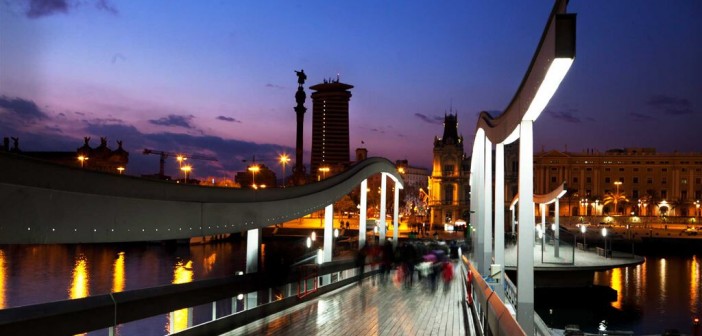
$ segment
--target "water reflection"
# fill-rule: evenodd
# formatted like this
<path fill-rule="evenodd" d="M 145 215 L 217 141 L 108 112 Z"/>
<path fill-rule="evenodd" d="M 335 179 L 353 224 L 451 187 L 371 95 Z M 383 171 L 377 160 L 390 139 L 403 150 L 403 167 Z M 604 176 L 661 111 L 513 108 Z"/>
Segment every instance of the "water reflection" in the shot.
<path fill-rule="evenodd" d="M 125 252 L 118 252 L 118 258 L 114 261 L 113 266 L 113 281 L 112 292 L 120 292 L 124 290 L 125 286 Z"/>
<path fill-rule="evenodd" d="M 689 272 L 690 276 L 690 296 L 691 294 L 690 303 L 690 308 L 691 312 L 695 312 L 699 315 L 698 307 L 696 306 L 700 304 L 699 290 L 700 286 L 700 269 L 699 260 L 696 255 L 693 255 L 692 259 L 690 262 Z"/>
<path fill-rule="evenodd" d="M 611 288 L 617 291 L 617 301 L 612 303 L 612 306 L 618 309 L 622 309 L 622 300 L 623 294 L 622 292 L 624 288 L 622 273 L 622 268 L 616 268 L 611 271 L 610 284 Z"/>
<path fill-rule="evenodd" d="M 170 328 L 166 331 L 173 333 L 186 329 L 188 326 L 191 318 L 189 315 L 189 309 L 185 308 L 172 312 L 169 316 L 169 320 Z M 178 260 L 175 265 L 174 268 L 173 284 L 179 284 L 192 282 L 193 278 L 192 261 L 183 262 L 183 260 Z"/>
<path fill-rule="evenodd" d="M 5 294 L 6 290 L 6 276 L 5 255 L 4 251 L 0 249 L 0 309 L 4 309 L 6 306 L 6 298 Z"/>
<path fill-rule="evenodd" d="M 667 279 L 667 263 L 665 258 L 661 258 L 660 260 L 659 271 L 659 281 L 660 285 L 659 294 L 659 302 L 665 302 L 667 295 L 666 281 Z"/>
<path fill-rule="evenodd" d="M 69 290 L 69 297 L 72 299 L 87 297 L 89 294 L 89 283 L 88 266 L 86 258 L 84 254 L 80 254 L 76 256 L 74 267 L 72 274 L 72 281 L 71 286 Z"/>

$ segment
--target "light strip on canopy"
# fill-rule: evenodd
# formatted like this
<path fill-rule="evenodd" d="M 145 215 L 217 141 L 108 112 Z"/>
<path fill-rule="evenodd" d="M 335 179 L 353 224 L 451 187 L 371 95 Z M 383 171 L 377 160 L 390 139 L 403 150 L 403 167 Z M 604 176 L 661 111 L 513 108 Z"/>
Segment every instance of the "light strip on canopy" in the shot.
<path fill-rule="evenodd" d="M 573 62 L 573 58 L 556 58 L 550 65 L 546 75 L 528 109 L 523 118 L 523 120 L 528 120 L 535 121 L 539 116 L 552 97 L 570 68 Z"/>

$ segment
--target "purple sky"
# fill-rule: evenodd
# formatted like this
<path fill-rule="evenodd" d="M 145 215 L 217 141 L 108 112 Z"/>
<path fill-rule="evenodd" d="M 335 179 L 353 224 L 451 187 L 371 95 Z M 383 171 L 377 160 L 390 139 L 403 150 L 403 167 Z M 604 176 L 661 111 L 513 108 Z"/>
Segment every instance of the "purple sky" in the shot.
<path fill-rule="evenodd" d="M 507 106 L 526 71 L 552 6 L 552 1 L 483 2 L 479 1 L 317 1 L 217 1 L 5 0 L 0 2 L 0 137 L 19 137 L 21 150 L 74 150 L 82 145 L 84 136 L 91 136 L 94 147 L 104 135 L 113 149 L 119 139 L 130 153 L 130 174 L 156 173 L 159 158 L 140 154 L 143 148 L 217 156 L 219 162 L 194 161 L 194 177 L 233 176 L 253 155 L 279 171 L 279 165 L 268 161 L 283 152 L 294 155 L 295 131 L 294 95 L 297 85 L 294 70 L 304 69 L 308 76 L 307 87 L 339 74 L 341 81 L 355 86 L 350 104 L 351 152 L 364 141 L 370 155 L 409 160 L 412 165 L 431 167 L 433 136 L 441 136 L 443 115 L 451 110 L 459 112 L 459 131 L 466 139 L 466 152 L 471 148 L 477 114 L 482 110 L 500 112 Z M 535 148 L 581 150 L 588 148 L 655 147 L 660 151 L 702 151 L 702 2 L 695 0 L 571 0 L 568 11 L 577 13 L 577 57 L 568 75 L 535 126 Z M 305 120 L 305 164 L 309 164 L 311 104 L 308 98 Z M 166 173 L 176 174 L 173 160 Z"/>

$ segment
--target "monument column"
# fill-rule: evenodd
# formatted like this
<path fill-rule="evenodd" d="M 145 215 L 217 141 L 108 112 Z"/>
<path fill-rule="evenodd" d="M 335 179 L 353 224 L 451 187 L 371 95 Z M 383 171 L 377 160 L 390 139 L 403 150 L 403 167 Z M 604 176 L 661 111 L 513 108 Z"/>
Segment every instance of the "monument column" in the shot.
<path fill-rule="evenodd" d="M 306 175 L 305 168 L 303 164 L 303 132 L 304 114 L 306 111 L 304 104 L 306 96 L 303 85 L 307 77 L 302 69 L 301 71 L 296 71 L 298 78 L 298 88 L 295 97 L 297 104 L 294 108 L 296 115 L 296 123 L 297 127 L 296 132 L 296 159 L 295 164 L 293 167 L 293 185 L 303 185 L 306 181 Z"/>

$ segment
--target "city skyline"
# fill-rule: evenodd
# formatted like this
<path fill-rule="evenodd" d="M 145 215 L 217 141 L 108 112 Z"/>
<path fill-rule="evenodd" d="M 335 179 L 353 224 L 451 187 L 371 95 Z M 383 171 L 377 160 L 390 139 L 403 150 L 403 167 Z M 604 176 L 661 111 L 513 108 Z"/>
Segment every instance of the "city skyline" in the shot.
<path fill-rule="evenodd" d="M 156 173 L 159 158 L 141 155 L 143 148 L 217 156 L 218 162 L 195 162 L 193 176 L 232 176 L 255 156 L 279 174 L 276 158 L 280 153 L 295 154 L 295 70 L 304 69 L 308 77 L 304 90 L 333 76 L 355 86 L 350 104 L 350 149 L 365 146 L 371 156 L 383 156 L 393 160 L 407 159 L 411 165 L 431 168 L 433 137 L 441 136 L 444 113 L 458 113 L 459 130 L 471 148 L 477 114 L 485 110 L 495 115 L 507 106 L 527 69 L 553 3 L 549 1 L 483 4 L 454 1 L 440 3 L 404 2 L 402 6 L 364 1 L 342 5 L 322 2 L 300 3 L 275 2 L 259 4 L 221 3 L 216 4 L 184 3 L 164 5 L 157 2 L 119 3 L 103 0 L 82 2 L 33 0 L 0 3 L 0 137 L 19 137 L 21 150 L 74 150 L 80 146 L 84 136 L 107 137 L 113 150 L 120 139 L 130 154 L 129 173 Z M 696 19 L 702 12 L 699 1 L 573 1 L 568 10 L 578 15 L 576 59 L 567 77 L 535 126 L 535 151 L 553 149 L 575 151 L 631 147 L 653 147 L 662 152 L 702 150 L 699 131 L 702 82 L 702 24 Z M 311 102 L 307 100 L 305 118 L 305 165 L 309 165 L 311 134 Z"/>

